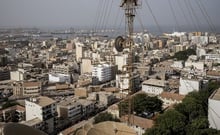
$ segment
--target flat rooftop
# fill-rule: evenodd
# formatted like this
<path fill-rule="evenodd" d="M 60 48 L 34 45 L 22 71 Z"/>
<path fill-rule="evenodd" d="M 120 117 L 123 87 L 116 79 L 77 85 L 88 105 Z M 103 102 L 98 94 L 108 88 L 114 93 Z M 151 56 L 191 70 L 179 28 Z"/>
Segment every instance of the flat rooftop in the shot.
<path fill-rule="evenodd" d="M 81 104 L 76 100 L 72 99 L 67 99 L 63 101 L 62 100 L 59 104 L 58 102 L 58 106 L 66 106 L 64 107 L 72 106 L 76 106 Z"/>
<path fill-rule="evenodd" d="M 210 99 L 216 100 L 220 100 L 220 88 L 215 91 L 213 93 L 209 98 Z"/>
<path fill-rule="evenodd" d="M 44 122 L 39 119 L 39 118 L 36 118 L 32 119 L 28 121 L 21 122 L 21 124 L 22 124 L 29 126 L 33 126 L 41 123 Z"/>
<path fill-rule="evenodd" d="M 153 79 L 149 79 L 145 81 L 141 84 L 146 85 L 151 85 L 156 86 L 165 87 L 165 83 L 167 83 L 163 80 Z"/>
<path fill-rule="evenodd" d="M 38 97 L 30 98 L 28 101 L 35 103 L 42 107 L 44 107 L 50 105 L 54 103 L 56 103 L 56 101 L 48 97 L 44 96 L 40 96 Z"/>

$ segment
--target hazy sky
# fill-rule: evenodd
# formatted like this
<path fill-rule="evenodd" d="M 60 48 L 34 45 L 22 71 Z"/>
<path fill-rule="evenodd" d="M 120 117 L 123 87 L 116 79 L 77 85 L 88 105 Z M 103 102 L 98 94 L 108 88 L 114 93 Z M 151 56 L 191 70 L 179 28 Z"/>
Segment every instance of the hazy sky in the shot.
<path fill-rule="evenodd" d="M 123 16 L 122 17 L 123 10 L 119 8 L 120 0 L 0 0 L 0 27 L 64 27 L 79 26 L 98 27 L 95 25 L 103 25 L 104 28 L 106 25 L 115 27 L 120 25 L 120 20 Z M 213 23 L 216 27 L 220 27 L 220 7 L 220 0 L 170 0 L 177 19 L 176 19 L 179 26 L 184 26 L 189 25 L 194 28 L 193 24 L 192 17 L 190 19 L 190 12 L 195 22 L 199 22 L 197 27 L 201 27 L 206 25 L 209 26 L 205 18 L 204 13 L 199 8 L 197 1 L 201 1 L 205 7 L 209 16 L 213 20 L 209 23 Z M 175 19 L 170 6 L 168 0 L 148 0 L 149 3 L 158 22 L 161 27 L 165 25 L 170 25 L 176 26 Z M 156 25 L 146 5 L 145 0 L 141 0 L 142 2 L 142 8 L 138 9 L 137 13 L 138 13 L 136 24 L 141 25 L 147 26 Z M 187 10 L 187 7 L 184 1 L 190 1 L 193 9 L 193 13 Z M 111 3 L 112 1 L 113 3 L 110 11 Z M 106 16 L 110 16 L 108 20 Z"/>

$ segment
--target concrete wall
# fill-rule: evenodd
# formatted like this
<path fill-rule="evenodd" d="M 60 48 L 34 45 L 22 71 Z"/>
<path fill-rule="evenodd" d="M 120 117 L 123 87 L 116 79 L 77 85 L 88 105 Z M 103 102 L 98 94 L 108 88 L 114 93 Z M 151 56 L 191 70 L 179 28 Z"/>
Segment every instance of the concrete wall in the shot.
<path fill-rule="evenodd" d="M 182 95 L 186 95 L 191 92 L 194 91 L 199 91 L 200 90 L 200 86 L 201 84 L 199 80 L 184 79 L 180 78 L 180 79 L 179 94 Z"/>
<path fill-rule="evenodd" d="M 210 128 L 214 128 L 215 129 L 220 130 L 220 100 L 217 100 L 209 99 L 208 108 L 208 119 L 210 124 Z"/>

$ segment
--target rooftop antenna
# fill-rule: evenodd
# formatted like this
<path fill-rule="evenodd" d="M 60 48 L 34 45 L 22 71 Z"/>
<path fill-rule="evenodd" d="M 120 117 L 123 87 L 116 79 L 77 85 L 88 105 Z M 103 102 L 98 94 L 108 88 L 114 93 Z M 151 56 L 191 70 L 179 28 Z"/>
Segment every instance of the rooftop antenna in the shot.
<path fill-rule="evenodd" d="M 125 20 L 127 28 L 126 32 L 128 33 L 127 37 L 123 38 L 122 36 L 118 36 L 115 40 L 115 47 L 118 52 L 122 52 L 125 48 L 129 48 L 128 57 L 127 65 L 123 66 L 126 68 L 126 74 L 128 74 L 129 84 L 127 91 L 128 91 L 128 120 L 128 124 L 131 123 L 131 114 L 133 114 L 132 111 L 132 100 L 130 96 L 129 95 L 133 94 L 135 91 L 133 88 L 133 52 L 134 42 L 133 38 L 134 26 L 134 20 L 137 7 L 138 9 L 139 3 L 138 5 L 138 0 L 122 0 L 120 7 L 123 7 L 126 19 L 127 20 Z"/>

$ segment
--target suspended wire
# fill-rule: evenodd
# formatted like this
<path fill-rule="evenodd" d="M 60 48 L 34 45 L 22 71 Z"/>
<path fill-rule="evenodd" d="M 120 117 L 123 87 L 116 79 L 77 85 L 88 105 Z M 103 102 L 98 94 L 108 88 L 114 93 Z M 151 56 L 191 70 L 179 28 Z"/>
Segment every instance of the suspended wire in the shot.
<path fill-rule="evenodd" d="M 106 0 L 102 0 L 102 4 L 100 8 L 101 8 L 100 14 L 100 18 L 98 24 L 97 25 L 97 29 L 100 30 L 101 28 L 102 23 L 103 21 L 105 8 L 106 4 Z"/>
<path fill-rule="evenodd" d="M 122 25 L 123 19 L 124 21 L 125 16 L 126 15 L 122 14 L 121 19 L 118 26 L 116 31 L 115 30 L 114 35 L 115 37 L 118 33 L 117 32 L 120 31 Z"/>
<path fill-rule="evenodd" d="M 108 15 L 107 11 L 108 13 L 109 4 L 109 0 L 105 0 L 104 10 L 103 15 L 104 15 L 102 21 L 101 25 L 100 26 L 101 31 L 104 27 L 106 21 L 107 13 Z"/>
<path fill-rule="evenodd" d="M 156 18 L 156 16 L 155 16 L 153 11 L 149 4 L 148 0 L 145 0 L 145 4 L 146 2 L 147 7 L 151 14 L 155 23 L 156 23 L 156 25 L 160 33 L 163 33 L 161 28 Z"/>
<path fill-rule="evenodd" d="M 135 10 L 137 17 L 138 20 L 140 24 L 141 28 L 143 31 L 141 32 L 144 32 L 144 28 L 145 29 L 142 21 L 140 16 L 139 15 L 137 10 Z"/>
<path fill-rule="evenodd" d="M 188 14 L 189 12 L 190 19 L 191 19 L 196 31 L 198 31 L 198 28 L 197 23 L 194 22 L 194 18 L 191 12 L 187 2 L 186 0 L 183 0 L 186 8 L 187 8 Z"/>
<path fill-rule="evenodd" d="M 119 16 L 120 11 L 119 13 L 120 9 L 120 7 L 118 7 L 116 18 L 113 24 L 113 28 L 114 32 L 113 31 L 112 36 L 114 36 L 116 31 L 117 26 L 116 26 Z"/>
<path fill-rule="evenodd" d="M 215 32 L 216 30 L 216 29 L 215 25 L 214 25 L 212 20 L 207 11 L 203 3 L 201 3 L 203 2 L 199 0 L 200 3 L 204 11 L 204 12 L 208 18 L 208 19 L 210 22 L 214 30 Z"/>
<path fill-rule="evenodd" d="M 168 0 L 168 3 L 170 7 L 172 15 L 173 15 L 174 19 L 177 29 L 181 31 L 180 26 L 178 22 L 177 17 L 174 11 L 172 4 L 170 0 Z"/>
<path fill-rule="evenodd" d="M 191 0 L 189 0 L 187 1 L 190 9 L 192 13 L 192 14 L 194 17 L 198 25 L 199 30 L 201 30 L 200 23 L 200 21 L 194 10 L 193 6 L 192 8 Z"/>
<path fill-rule="evenodd" d="M 188 18 L 183 7 L 182 2 L 181 4 L 180 0 L 177 0 L 177 2 L 182 12 L 183 16 L 185 19 L 183 20 L 185 20 L 187 24 L 191 25 L 191 23 Z M 182 1 L 183 0 L 181 0 L 181 1 Z"/>
<path fill-rule="evenodd" d="M 197 0 L 195 0 L 203 16 L 208 24 L 209 28 L 210 28 L 211 32 L 214 32 L 214 30 L 208 18 L 202 8 L 200 4 Z"/>
<path fill-rule="evenodd" d="M 104 1 L 103 0 L 99 0 L 99 4 L 98 5 L 96 14 L 97 18 L 94 19 L 96 19 L 95 22 L 95 30 L 93 31 L 97 32 L 98 27 L 100 24 L 102 16 L 102 8 L 103 10 L 102 6 L 103 8 L 103 3 Z M 101 7 L 101 8 L 100 9 L 100 7 Z"/>
<path fill-rule="evenodd" d="M 104 26 L 104 31 L 107 27 L 109 22 L 108 22 L 112 11 L 113 1 L 114 0 L 111 0 L 111 2 L 109 10 L 107 16 L 106 22 Z"/>

